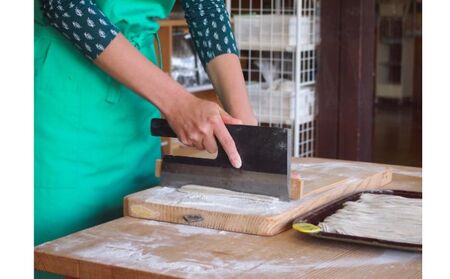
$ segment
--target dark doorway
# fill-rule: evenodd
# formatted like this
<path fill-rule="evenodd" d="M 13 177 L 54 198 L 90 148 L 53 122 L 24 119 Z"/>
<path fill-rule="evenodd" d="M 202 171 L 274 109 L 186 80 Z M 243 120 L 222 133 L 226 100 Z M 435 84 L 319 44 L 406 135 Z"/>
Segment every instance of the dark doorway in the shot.
<path fill-rule="evenodd" d="M 421 104 L 422 96 L 421 81 L 422 77 L 421 24 L 421 0 L 357 0 L 341 1 L 321 1 L 321 40 L 317 90 L 318 94 L 317 140 L 316 151 L 317 157 L 322 157 L 416 166 L 422 166 L 422 119 Z"/>
<path fill-rule="evenodd" d="M 376 61 L 374 123 L 372 153 L 374 162 L 422 167 L 422 112 L 421 108 L 422 100 L 422 74 L 422 49 L 421 22 L 422 6 L 421 1 L 411 0 L 377 0 L 377 17 L 376 32 L 377 36 L 376 49 Z"/>

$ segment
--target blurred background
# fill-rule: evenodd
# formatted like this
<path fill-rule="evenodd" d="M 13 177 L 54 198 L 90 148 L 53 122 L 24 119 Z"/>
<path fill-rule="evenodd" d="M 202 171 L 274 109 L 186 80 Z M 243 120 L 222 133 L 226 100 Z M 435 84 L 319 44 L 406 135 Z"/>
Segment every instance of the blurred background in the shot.
<path fill-rule="evenodd" d="M 414 166 L 422 166 L 422 0 L 337 0 L 333 1 L 307 0 L 226 0 L 226 4 L 231 16 L 235 37 L 240 50 L 240 57 L 251 103 L 260 125 L 267 126 L 287 127 L 293 130 L 293 156 L 306 157 L 322 157 Z M 159 34 L 161 39 L 164 70 L 191 92 L 199 97 L 218 102 L 210 82 L 195 52 L 180 3 L 177 3 L 169 19 L 160 21 L 161 27 Z M 193 151 L 177 143 L 177 139 L 163 139 L 163 153 L 188 155 Z"/>

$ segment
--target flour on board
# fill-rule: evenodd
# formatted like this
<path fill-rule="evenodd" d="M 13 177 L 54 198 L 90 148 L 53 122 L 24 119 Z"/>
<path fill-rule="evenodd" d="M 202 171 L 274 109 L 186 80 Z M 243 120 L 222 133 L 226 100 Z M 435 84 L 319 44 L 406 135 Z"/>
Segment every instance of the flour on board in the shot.
<path fill-rule="evenodd" d="M 176 205 L 182 207 L 196 208 L 205 210 L 244 214 L 259 214 L 257 215 L 271 214 L 283 211 L 296 205 L 293 203 L 281 201 L 277 198 L 268 196 L 249 194 L 211 187 L 195 185 L 186 185 L 180 188 L 164 187 L 155 187 L 148 190 L 148 195 L 146 198 L 146 202 L 156 203 L 168 205 Z"/>

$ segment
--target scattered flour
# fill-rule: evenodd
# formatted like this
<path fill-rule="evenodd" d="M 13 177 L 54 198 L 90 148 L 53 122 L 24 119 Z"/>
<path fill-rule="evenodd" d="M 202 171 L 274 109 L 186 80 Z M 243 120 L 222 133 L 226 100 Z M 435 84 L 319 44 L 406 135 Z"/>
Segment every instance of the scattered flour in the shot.
<path fill-rule="evenodd" d="M 278 200 L 278 198 L 260 195 L 253 195 L 221 189 L 203 186 L 193 185 L 187 185 L 180 188 L 164 187 L 161 186 L 148 189 L 132 197 L 141 203 L 148 203 L 166 205 L 175 205 L 179 207 L 193 208 L 203 210 L 247 215 L 270 216 L 279 214 L 300 206 L 311 202 L 317 195 L 311 194 L 299 200 L 287 202 Z M 307 170 L 311 171 L 301 178 L 307 183 L 310 183 L 319 177 L 313 172 L 317 171 L 337 176 L 346 173 L 345 187 L 351 190 L 358 185 L 363 178 L 376 172 L 380 172 L 386 169 L 384 166 L 376 166 L 368 164 L 345 162 L 338 161 L 338 162 L 311 163 L 307 164 L 295 162 L 291 164 L 292 170 L 298 171 Z"/>
<path fill-rule="evenodd" d="M 307 256 L 289 257 L 280 257 L 272 260 L 268 260 L 258 255 L 253 256 L 247 255 L 238 259 L 227 257 L 218 257 L 207 251 L 199 250 L 195 252 L 189 251 L 182 257 L 178 258 L 165 254 L 159 253 L 155 246 L 143 245 L 138 247 L 133 243 L 121 241 L 110 241 L 105 243 L 101 243 L 73 251 L 71 255 L 79 258 L 117 266 L 124 266 L 138 270 L 174 274 L 181 274 L 187 278 L 197 278 L 206 276 L 214 278 L 223 278 L 228 277 L 233 278 L 245 272 L 247 276 L 256 276 L 271 277 L 285 273 L 290 274 L 304 275 L 313 270 L 340 268 L 352 268 L 400 264 L 420 259 L 420 254 L 389 250 L 385 250 L 379 255 L 370 255 L 355 257 L 346 257 L 334 259 L 313 259 Z M 165 243 L 161 243 L 159 247 L 170 247 L 169 243 L 165 239 Z"/>
<path fill-rule="evenodd" d="M 228 232 L 224 232 L 196 227 L 152 221 L 142 220 L 126 217 L 38 246 L 37 250 L 44 249 L 48 253 L 100 263 L 129 268 L 137 270 L 190 278 L 234 278 L 239 277 L 275 278 L 283 275 L 294 274 L 305 277 L 316 270 L 393 265 L 400 267 L 409 262 L 420 262 L 421 254 L 391 250 L 371 249 L 365 252 L 350 255 L 340 252 L 341 256 L 336 259 L 337 254 L 328 252 L 329 247 L 317 247 L 324 250 L 323 256 L 312 255 L 301 249 L 302 243 L 293 242 L 291 247 L 267 260 L 267 254 L 271 253 L 265 245 L 271 238 Z M 220 234 L 226 234 L 228 246 L 223 246 L 224 241 L 217 241 Z M 235 241 L 240 244 L 240 251 L 232 250 L 237 244 L 231 244 Z M 218 245 L 210 245 L 216 241 Z"/>
<path fill-rule="evenodd" d="M 308 170 L 315 171 L 313 170 L 318 170 L 321 172 L 326 172 L 330 173 L 334 175 L 338 175 L 343 173 L 348 174 L 354 173 L 362 171 L 381 171 L 387 167 L 384 165 L 373 165 L 372 163 L 356 162 L 337 161 L 335 162 L 321 162 L 307 163 L 291 162 L 291 169 L 295 171 Z M 422 177 L 422 170 L 417 168 L 400 166 L 393 166 L 389 165 L 388 167 L 392 169 L 393 173 L 409 176 L 418 177 Z"/>
<path fill-rule="evenodd" d="M 415 260 L 421 259 L 421 254 L 410 252 L 399 251 L 395 250 L 387 249 L 381 254 L 377 256 L 373 257 L 362 257 L 364 256 L 349 258 L 344 257 L 342 258 L 338 258 L 330 261 L 326 261 L 304 264 L 303 268 L 323 269 L 334 268 L 359 267 L 379 265 L 385 265 L 403 263 L 409 262 Z"/>
<path fill-rule="evenodd" d="M 187 185 L 180 188 L 162 187 L 154 187 L 145 191 L 140 193 L 141 197 L 147 202 L 168 205 L 175 205 L 183 207 L 195 208 L 213 211 L 234 213 L 239 214 L 254 215 L 268 215 L 282 212 L 297 205 L 297 202 L 285 202 L 273 197 L 258 195 L 254 195 L 226 190 L 213 188 L 204 186 L 191 185 Z"/>
<path fill-rule="evenodd" d="M 198 185 L 186 185 L 180 188 L 165 187 L 159 186 L 141 192 L 134 197 L 145 203 L 149 203 L 167 205 L 175 205 L 181 207 L 193 208 L 211 211 L 263 216 L 276 215 L 309 202 L 317 196 L 313 194 L 305 196 L 301 199 L 288 202 L 282 201 L 274 197 L 259 195 L 255 195 Z M 356 187 L 364 176 L 372 174 L 376 171 L 383 171 L 386 167 L 376 167 L 366 168 L 353 164 L 337 163 L 327 163 L 318 168 L 326 168 L 329 173 L 340 175 L 341 173 L 351 174 L 344 183 L 348 189 Z M 309 173 L 302 179 L 307 183 L 317 179 L 317 174 Z M 310 167 L 296 164 L 292 168 L 309 169 L 314 169 L 318 164 L 314 164 Z"/>
<path fill-rule="evenodd" d="M 346 257 L 329 260 L 325 259 L 318 261 L 307 257 L 289 258 L 282 257 L 272 260 L 262 259 L 259 257 L 254 257 L 260 259 L 252 259 L 251 255 L 238 260 L 234 259 L 216 257 L 210 253 L 201 251 L 186 257 L 177 259 L 154 252 L 153 247 L 135 247 L 132 243 L 122 242 L 113 242 L 111 243 L 97 245 L 74 252 L 72 254 L 81 258 L 118 266 L 122 266 L 126 261 L 126 267 L 144 271 L 149 270 L 161 272 L 177 273 L 181 273 L 188 278 L 197 278 L 200 276 L 206 276 L 216 278 L 233 277 L 241 273 L 248 272 L 248 275 L 264 275 L 289 273 L 304 274 L 311 270 L 341 268 L 351 268 L 375 266 L 405 263 L 420 259 L 420 254 L 404 252 L 392 250 L 386 250 L 381 254 L 376 256 L 356 257 L 350 258 Z"/>
<path fill-rule="evenodd" d="M 373 165 L 369 163 L 357 162 L 347 162 L 338 161 L 334 162 L 308 163 L 291 163 L 291 171 L 298 171 L 301 173 L 302 170 L 317 171 L 322 173 L 326 173 L 334 175 L 340 175 L 345 174 L 345 176 L 354 176 L 358 177 L 363 176 L 369 173 L 380 172 L 385 170 L 387 168 L 385 166 L 377 165 Z"/>
<path fill-rule="evenodd" d="M 244 276 L 254 278 L 273 278 L 284 273 L 295 274 L 301 277 L 315 270 L 337 268 L 390 265 L 402 266 L 406 263 L 420 260 L 422 255 L 415 253 L 385 250 L 376 255 L 370 252 L 359 255 L 326 258 L 320 259 L 299 248 L 301 245 L 295 245 L 271 260 L 267 260 L 264 254 L 267 250 L 263 245 L 268 238 L 204 228 L 125 217 L 121 219 L 37 246 L 36 250 L 42 249 L 58 255 L 66 255 L 95 262 L 108 263 L 114 266 L 120 266 L 134 269 L 190 278 L 235 278 Z M 170 187 L 156 187 L 142 192 L 144 198 L 150 201 L 182 206 L 244 214 L 270 215 L 285 211 L 289 206 L 296 207 L 301 203 L 314 199 L 315 195 L 308 196 L 298 201 L 287 203 L 268 197 L 254 199 L 242 195 L 226 194 L 214 195 L 193 189 L 188 189 L 188 193 Z M 201 244 L 217 241 L 218 235 L 225 235 L 232 248 L 232 242 L 241 243 L 242 252 L 237 260 L 237 254 L 216 254 L 213 250 L 227 250 L 219 245 L 206 248 Z M 343 162 L 334 164 L 327 163 L 319 168 L 327 166 L 330 173 L 337 174 L 342 171 L 346 172 L 359 165 L 351 164 L 343 166 Z M 315 170 L 318 164 L 301 164 L 292 162 L 293 169 L 302 169 Z M 351 177 L 350 184 L 359 181 L 359 177 Z M 183 243 L 190 243 L 183 249 L 178 246 Z M 199 249 L 188 248 L 191 244 Z M 155 191 L 146 196 L 149 191 Z"/>

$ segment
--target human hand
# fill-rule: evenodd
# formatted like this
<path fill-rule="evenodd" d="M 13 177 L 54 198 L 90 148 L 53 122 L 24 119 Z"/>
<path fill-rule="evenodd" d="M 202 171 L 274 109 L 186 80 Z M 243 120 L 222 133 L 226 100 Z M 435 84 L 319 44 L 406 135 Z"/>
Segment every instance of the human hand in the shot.
<path fill-rule="evenodd" d="M 234 141 L 224 124 L 244 124 L 241 120 L 234 118 L 224 111 L 216 104 L 212 102 L 200 99 L 186 93 L 183 98 L 179 98 L 172 103 L 171 110 L 165 115 L 169 124 L 177 135 L 179 140 L 184 144 L 188 146 L 192 146 L 200 150 L 206 150 L 211 153 L 217 152 L 217 145 L 216 138 L 222 146 L 228 157 L 232 165 L 236 168 L 240 168 L 242 164 L 241 158 L 238 152 Z"/>

